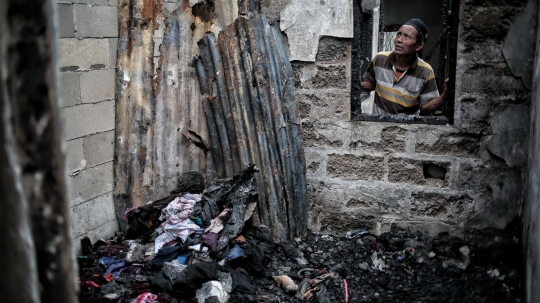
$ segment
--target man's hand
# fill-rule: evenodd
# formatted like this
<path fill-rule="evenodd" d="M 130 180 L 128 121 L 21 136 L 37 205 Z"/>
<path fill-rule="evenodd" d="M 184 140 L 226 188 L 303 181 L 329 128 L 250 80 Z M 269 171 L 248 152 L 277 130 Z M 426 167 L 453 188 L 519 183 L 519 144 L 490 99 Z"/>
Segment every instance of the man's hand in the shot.
<path fill-rule="evenodd" d="M 370 92 L 374 90 L 375 88 L 375 84 L 370 81 L 366 80 L 360 83 L 361 90 L 365 91 L 366 92 Z"/>
<path fill-rule="evenodd" d="M 420 106 L 420 115 L 428 115 L 439 109 L 447 100 L 448 90 L 448 86 L 449 78 L 447 78 L 444 83 L 444 87 L 443 92 L 439 97 L 432 100 L 425 104 Z"/>

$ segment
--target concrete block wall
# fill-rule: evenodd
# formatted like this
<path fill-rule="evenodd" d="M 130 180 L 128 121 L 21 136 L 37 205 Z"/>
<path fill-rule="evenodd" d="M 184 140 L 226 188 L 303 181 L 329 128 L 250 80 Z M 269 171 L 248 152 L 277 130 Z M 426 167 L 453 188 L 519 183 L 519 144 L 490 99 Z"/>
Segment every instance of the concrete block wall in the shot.
<path fill-rule="evenodd" d="M 466 229 L 491 227 L 504 228 L 514 219 L 520 216 L 523 199 L 523 177 L 524 155 L 516 151 L 526 149 L 530 93 L 519 79 L 512 75 L 502 54 L 503 41 L 516 17 L 523 9 L 526 1 L 493 1 L 461 0 L 461 6 L 455 105 L 455 125 L 440 126 L 350 121 L 350 87 L 359 79 L 351 80 L 351 40 L 328 37 L 321 37 L 316 63 L 292 62 L 295 76 L 296 95 L 302 117 L 307 167 L 310 222 L 310 228 L 315 231 L 340 233 L 353 229 L 368 229 L 376 233 L 381 233 L 393 227 L 405 227 L 432 233 L 449 232 L 457 234 Z M 262 1 L 262 10 L 273 16 L 292 1 Z M 494 23 L 489 20 L 503 20 Z"/>
<path fill-rule="evenodd" d="M 87 236 L 94 242 L 99 239 L 113 236 L 118 227 L 113 204 L 113 164 L 114 152 L 116 60 L 118 37 L 118 0 L 58 0 L 58 13 L 60 46 L 59 51 L 60 79 L 59 89 L 62 106 L 67 151 L 69 192 L 71 215 L 72 236 L 76 245 L 82 237 Z"/>

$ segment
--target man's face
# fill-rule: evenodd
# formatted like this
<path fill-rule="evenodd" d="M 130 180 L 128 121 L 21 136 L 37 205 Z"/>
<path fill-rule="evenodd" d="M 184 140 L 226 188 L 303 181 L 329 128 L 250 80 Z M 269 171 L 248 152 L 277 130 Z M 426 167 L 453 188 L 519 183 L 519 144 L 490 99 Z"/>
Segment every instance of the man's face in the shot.
<path fill-rule="evenodd" d="M 398 55 L 407 55 L 414 54 L 422 49 L 424 44 L 420 40 L 417 44 L 417 37 L 418 33 L 416 29 L 412 26 L 408 25 L 402 25 L 399 30 L 394 41 L 395 43 L 395 48 L 394 53 Z"/>

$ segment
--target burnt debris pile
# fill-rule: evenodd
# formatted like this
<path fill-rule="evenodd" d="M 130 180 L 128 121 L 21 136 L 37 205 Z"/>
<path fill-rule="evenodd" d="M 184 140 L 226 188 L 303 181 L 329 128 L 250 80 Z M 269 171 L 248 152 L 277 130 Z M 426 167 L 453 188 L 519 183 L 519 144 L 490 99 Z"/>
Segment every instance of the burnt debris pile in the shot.
<path fill-rule="evenodd" d="M 80 302 L 197 302 L 467 302 L 520 302 L 519 246 L 517 228 L 503 232 L 491 230 L 457 239 L 442 235 L 434 239 L 418 234 L 398 230 L 377 237 L 365 231 L 348 232 L 345 237 L 312 234 L 283 243 L 274 243 L 271 227 L 253 226 L 251 218 L 258 200 L 258 190 L 254 175 L 258 168 L 252 165 L 238 173 L 231 179 L 212 185 L 204 190 L 203 180 L 198 174 L 190 173 L 181 177 L 178 189 L 170 196 L 127 211 L 124 219 L 130 224 L 128 230 L 109 240 L 100 240 L 92 245 L 87 237 L 82 240 L 82 254 L 78 256 L 79 266 Z"/>

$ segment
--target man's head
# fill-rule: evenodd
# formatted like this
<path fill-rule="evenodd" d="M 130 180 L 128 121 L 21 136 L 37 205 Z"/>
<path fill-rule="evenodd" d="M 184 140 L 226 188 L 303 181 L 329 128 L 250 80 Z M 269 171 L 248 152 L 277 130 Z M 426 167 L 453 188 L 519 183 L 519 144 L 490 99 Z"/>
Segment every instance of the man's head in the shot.
<path fill-rule="evenodd" d="M 410 19 L 400 28 L 398 32 L 394 41 L 395 43 L 395 48 L 394 53 L 401 55 L 407 55 L 414 54 L 422 49 L 425 41 L 428 37 L 428 32 L 427 27 L 421 20 L 417 19 Z"/>

